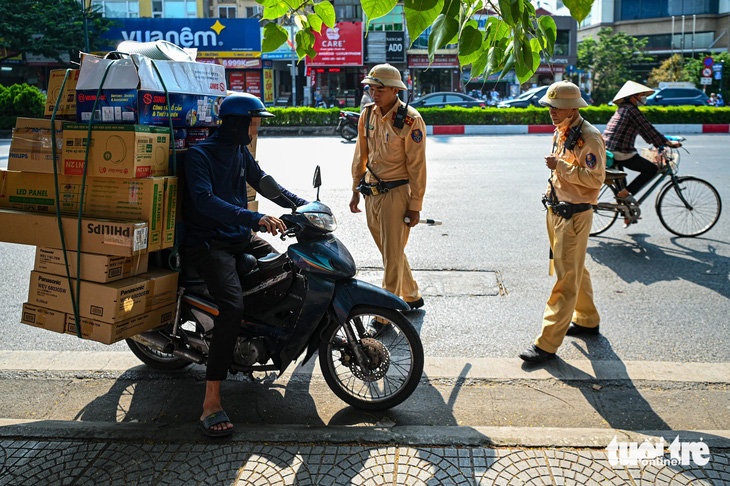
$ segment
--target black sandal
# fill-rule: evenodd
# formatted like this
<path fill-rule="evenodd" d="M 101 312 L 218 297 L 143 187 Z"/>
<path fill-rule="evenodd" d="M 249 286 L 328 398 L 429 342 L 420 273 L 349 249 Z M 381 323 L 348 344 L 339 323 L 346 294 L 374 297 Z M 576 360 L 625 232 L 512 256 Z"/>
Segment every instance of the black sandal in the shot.
<path fill-rule="evenodd" d="M 213 413 L 209 415 L 202 420 L 199 421 L 199 427 L 204 434 L 210 437 L 223 437 L 232 435 L 233 431 L 233 428 L 228 428 L 220 430 L 211 429 L 214 426 L 222 423 L 231 422 L 229 418 L 225 412 L 221 410 Z"/>

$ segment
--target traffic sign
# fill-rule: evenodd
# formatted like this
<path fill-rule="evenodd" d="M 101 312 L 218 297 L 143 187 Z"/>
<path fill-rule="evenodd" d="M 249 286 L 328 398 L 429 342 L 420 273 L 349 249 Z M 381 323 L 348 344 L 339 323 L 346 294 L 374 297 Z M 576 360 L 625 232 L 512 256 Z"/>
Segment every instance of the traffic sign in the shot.
<path fill-rule="evenodd" d="M 700 79 L 701 83 L 701 85 L 711 85 L 712 83 L 712 78 L 708 77 L 704 77 Z"/>
<path fill-rule="evenodd" d="M 717 71 L 716 73 L 715 71 L 714 79 L 718 80 L 722 79 L 722 73 L 721 71 Z"/>
<path fill-rule="evenodd" d="M 706 67 L 710 67 L 713 65 L 714 61 L 714 59 L 713 58 L 708 56 L 704 58 L 703 62 Z"/>
<path fill-rule="evenodd" d="M 712 75 L 712 69 L 708 67 L 702 69 L 702 76 L 705 77 L 711 77 Z"/>
<path fill-rule="evenodd" d="M 566 72 L 569 74 L 574 74 L 576 70 L 576 66 L 571 64 L 566 67 Z"/>
<path fill-rule="evenodd" d="M 716 72 L 721 72 L 723 69 L 723 63 L 715 63 L 717 64 L 713 64 L 712 69 Z"/>

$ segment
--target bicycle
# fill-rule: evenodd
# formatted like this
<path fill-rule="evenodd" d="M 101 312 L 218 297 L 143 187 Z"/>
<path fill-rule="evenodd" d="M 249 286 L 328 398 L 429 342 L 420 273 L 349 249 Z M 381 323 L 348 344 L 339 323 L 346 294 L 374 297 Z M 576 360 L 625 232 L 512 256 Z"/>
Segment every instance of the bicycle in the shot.
<path fill-rule="evenodd" d="M 598 203 L 593 206 L 594 211 L 591 236 L 599 235 L 609 229 L 621 214 L 630 224 L 637 223 L 641 216 L 640 206 L 662 183 L 666 178 L 670 179 L 660 190 L 655 201 L 655 209 L 662 225 L 669 231 L 678 236 L 692 237 L 701 235 L 710 230 L 718 221 L 722 207 L 721 199 L 718 192 L 708 181 L 692 176 L 678 176 L 679 150 L 668 147 L 661 147 L 656 150 L 655 162 L 659 165 L 659 173 L 648 183 L 652 185 L 637 199 L 636 204 L 618 200 L 617 195 L 625 186 L 626 172 L 614 169 L 606 169 L 606 177 L 598 198 Z M 672 140 L 685 141 L 685 137 L 671 137 Z"/>

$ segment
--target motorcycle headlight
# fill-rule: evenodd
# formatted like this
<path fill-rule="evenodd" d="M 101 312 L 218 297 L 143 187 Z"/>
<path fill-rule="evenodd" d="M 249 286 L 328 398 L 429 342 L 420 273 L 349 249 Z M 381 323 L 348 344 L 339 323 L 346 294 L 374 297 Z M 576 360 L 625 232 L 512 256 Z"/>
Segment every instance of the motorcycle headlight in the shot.
<path fill-rule="evenodd" d="M 331 232 L 335 230 L 337 226 L 336 221 L 333 215 L 325 213 L 304 213 L 304 215 L 311 224 L 318 228 L 326 231 Z"/>

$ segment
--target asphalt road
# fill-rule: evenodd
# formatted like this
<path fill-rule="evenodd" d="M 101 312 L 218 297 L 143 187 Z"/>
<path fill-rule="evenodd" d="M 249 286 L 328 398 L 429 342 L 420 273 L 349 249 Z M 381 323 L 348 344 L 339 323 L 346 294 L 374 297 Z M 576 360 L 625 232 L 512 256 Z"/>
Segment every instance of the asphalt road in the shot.
<path fill-rule="evenodd" d="M 428 296 L 426 308 L 410 315 L 420 331 L 428 357 L 512 358 L 532 341 L 539 330 L 543 309 L 554 279 L 548 276 L 548 247 L 541 198 L 549 174 L 542 160 L 551 147 L 549 135 L 515 135 L 511 136 L 433 136 L 428 138 L 428 188 L 422 216 L 443 220 L 442 227 L 418 226 L 412 233 L 407 252 L 413 269 L 436 272 L 456 270 L 494 272 L 503 290 L 498 296 L 479 295 L 479 289 L 464 288 L 456 295 Z M 651 204 L 647 205 L 641 222 L 625 231 L 620 224 L 589 242 L 587 266 L 592 275 L 603 335 L 588 348 L 579 340 L 568 339 L 558 353 L 566 359 L 636 360 L 687 362 L 730 362 L 730 226 L 725 212 L 716 227 L 701 238 L 675 238 L 661 226 Z M 321 165 L 323 183 L 320 198 L 334 209 L 340 225 L 336 234 L 348 247 L 361 268 L 378 268 L 382 263 L 366 228 L 364 214 L 350 214 L 347 205 L 350 198 L 350 166 L 354 145 L 333 137 L 270 137 L 259 140 L 258 154 L 262 167 L 287 188 L 308 199 L 316 197 L 310 183 L 315 165 Z M 125 350 L 125 344 L 106 346 L 32 328 L 19 323 L 20 309 L 25 299 L 34 248 L 0 243 L 0 324 L 4 331 L 0 336 L 0 350 Z M 684 153 L 679 172 L 711 180 L 725 202 L 730 201 L 730 161 L 727 154 L 728 135 L 693 135 L 685 144 L 691 153 Z M 262 210 L 279 216 L 284 210 L 263 201 Z M 0 167 L 4 166 L 8 143 L 0 143 Z"/>

